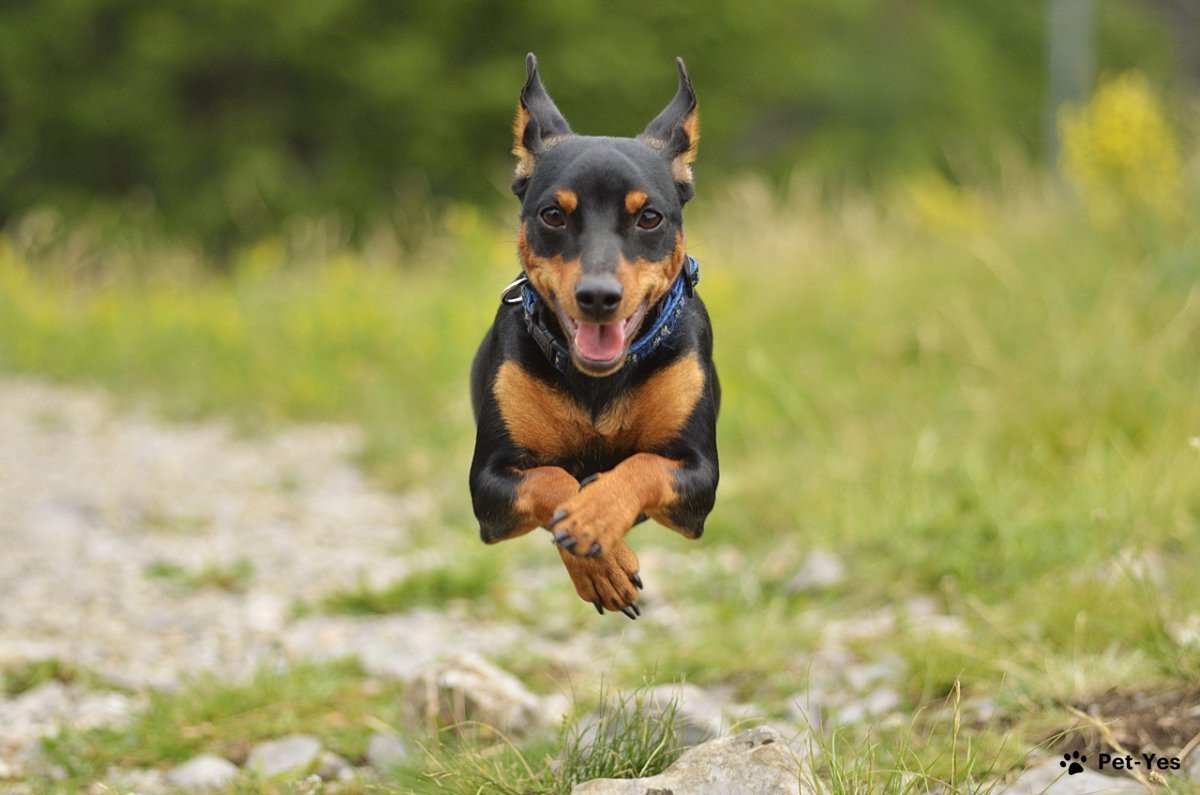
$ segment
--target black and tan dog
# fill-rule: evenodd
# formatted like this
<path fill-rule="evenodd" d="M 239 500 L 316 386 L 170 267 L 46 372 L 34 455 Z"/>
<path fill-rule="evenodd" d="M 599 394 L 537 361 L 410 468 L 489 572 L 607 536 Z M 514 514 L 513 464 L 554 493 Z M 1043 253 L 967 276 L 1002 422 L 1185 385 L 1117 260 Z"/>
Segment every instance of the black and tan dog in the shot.
<path fill-rule="evenodd" d="M 633 525 L 648 517 L 691 538 L 698 538 L 714 502 L 719 472 L 714 430 L 721 392 L 712 360 L 712 329 L 704 305 L 694 292 L 699 270 L 685 251 L 681 208 L 693 195 L 692 165 L 698 141 L 697 103 L 683 60 L 678 60 L 679 88 L 675 98 L 638 138 L 576 136 L 545 91 L 531 53 L 515 122 L 516 175 L 512 188 L 521 201 L 518 246 L 524 274 L 505 291 L 499 311 L 474 360 L 470 382 L 478 433 L 469 484 L 483 540 L 491 544 L 547 526 L 579 596 L 597 606 L 639 616 L 637 589 L 642 589 L 638 560 L 624 538 Z"/>

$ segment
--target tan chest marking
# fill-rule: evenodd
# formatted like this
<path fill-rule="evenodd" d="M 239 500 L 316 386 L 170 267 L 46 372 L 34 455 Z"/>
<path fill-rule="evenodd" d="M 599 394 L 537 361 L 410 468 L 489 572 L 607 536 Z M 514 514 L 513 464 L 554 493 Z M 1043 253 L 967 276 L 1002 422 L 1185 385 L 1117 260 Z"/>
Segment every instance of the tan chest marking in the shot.
<path fill-rule="evenodd" d="M 514 443 L 547 459 L 561 458 L 585 445 L 593 432 L 590 419 L 580 407 L 563 393 L 530 374 L 513 361 L 501 364 L 493 383 L 493 393 L 497 401 L 501 416 Z"/>
<path fill-rule="evenodd" d="M 505 362 L 499 369 L 492 387 L 502 418 L 513 442 L 547 460 L 566 458 L 590 444 L 598 442 L 606 446 L 646 451 L 660 447 L 677 437 L 703 393 L 705 376 L 696 354 L 688 354 L 656 373 L 631 393 L 620 398 L 594 423 L 588 414 L 566 395 L 534 377 L 514 362 Z"/>

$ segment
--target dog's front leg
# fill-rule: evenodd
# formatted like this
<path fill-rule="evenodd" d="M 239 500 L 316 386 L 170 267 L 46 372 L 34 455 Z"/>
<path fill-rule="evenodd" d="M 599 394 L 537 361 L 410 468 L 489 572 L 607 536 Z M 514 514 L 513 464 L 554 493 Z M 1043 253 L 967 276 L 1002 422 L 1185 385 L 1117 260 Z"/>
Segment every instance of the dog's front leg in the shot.
<path fill-rule="evenodd" d="M 487 543 L 494 543 L 525 534 L 540 526 L 548 526 L 555 509 L 569 500 L 579 491 L 579 482 L 563 468 L 552 466 L 538 466 L 523 470 L 514 466 L 487 466 L 472 474 L 472 495 L 475 512 L 480 524 L 481 537 Z"/>
<path fill-rule="evenodd" d="M 637 557 L 623 539 L 641 515 L 646 515 L 668 526 L 679 529 L 670 517 L 670 510 L 677 502 L 676 482 L 681 463 L 657 454 L 637 453 L 608 471 L 585 479 L 579 492 L 561 504 L 550 518 L 550 527 L 564 563 L 580 597 L 598 607 L 621 611 L 633 619 L 639 612 L 636 603 L 638 589 L 642 587 Z"/>

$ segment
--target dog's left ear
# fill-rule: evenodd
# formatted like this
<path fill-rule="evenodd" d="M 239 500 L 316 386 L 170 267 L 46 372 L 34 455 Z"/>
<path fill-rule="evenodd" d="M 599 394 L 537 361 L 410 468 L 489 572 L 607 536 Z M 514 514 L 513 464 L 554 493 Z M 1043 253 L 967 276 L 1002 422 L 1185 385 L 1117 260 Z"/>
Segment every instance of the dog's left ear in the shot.
<path fill-rule="evenodd" d="M 676 58 L 679 77 L 679 85 L 676 95 L 663 111 L 649 124 L 639 139 L 660 150 L 667 159 L 682 202 L 686 202 L 694 196 L 692 165 L 696 157 L 699 135 L 698 103 L 683 58 Z"/>
<path fill-rule="evenodd" d="M 548 94 L 538 74 L 536 57 L 530 52 L 526 58 L 527 79 L 520 95 L 514 126 L 514 143 L 512 151 L 517 160 L 511 191 L 518 196 L 523 196 L 534 169 L 536 158 L 559 138 L 573 134 L 569 125 Z"/>

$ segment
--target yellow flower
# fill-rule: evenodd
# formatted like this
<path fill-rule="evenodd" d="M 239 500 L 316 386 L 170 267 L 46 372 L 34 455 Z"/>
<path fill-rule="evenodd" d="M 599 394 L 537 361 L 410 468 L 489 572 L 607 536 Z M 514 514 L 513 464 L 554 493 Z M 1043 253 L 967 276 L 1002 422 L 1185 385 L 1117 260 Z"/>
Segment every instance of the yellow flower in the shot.
<path fill-rule="evenodd" d="M 1128 72 L 1102 83 L 1088 104 L 1081 107 L 1064 107 L 1059 115 L 1063 171 L 1080 195 L 1094 220 L 1104 225 L 1115 224 L 1130 215 L 1148 211 L 1161 218 L 1172 218 L 1179 212 L 1182 186 L 1182 168 L 1176 139 L 1168 121 L 1164 106 L 1147 79 L 1138 72 Z"/>

